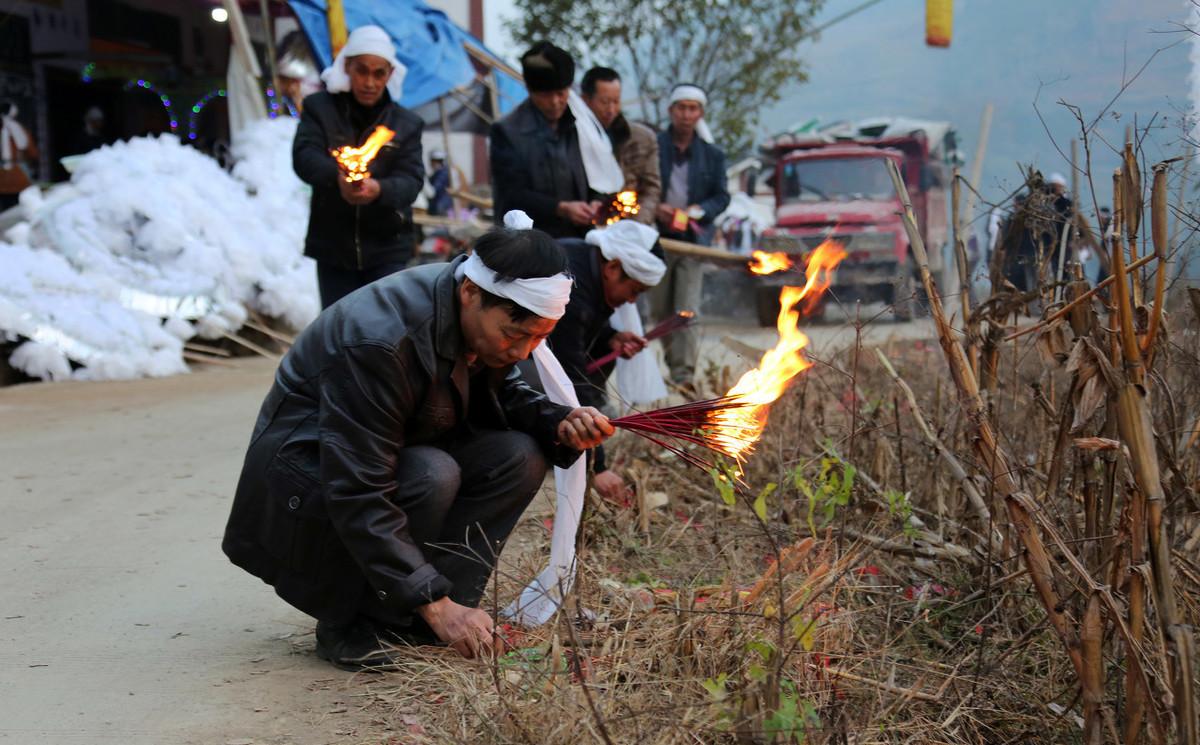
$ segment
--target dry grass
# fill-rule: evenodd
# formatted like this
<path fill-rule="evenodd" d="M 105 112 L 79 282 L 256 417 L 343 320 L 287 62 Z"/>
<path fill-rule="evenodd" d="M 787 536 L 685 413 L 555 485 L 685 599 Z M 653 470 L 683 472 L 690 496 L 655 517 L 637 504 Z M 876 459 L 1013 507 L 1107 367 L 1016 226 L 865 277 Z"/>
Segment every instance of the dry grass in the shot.
<path fill-rule="evenodd" d="M 781 399 L 746 476 L 753 489 L 777 483 L 760 521 L 747 494 L 730 508 L 710 478 L 628 436 L 613 447 L 641 494 L 666 493 L 669 502 L 652 510 L 645 533 L 637 506 L 592 503 L 585 519 L 580 578 L 567 613 L 519 638 L 517 649 L 498 660 L 467 662 L 444 650 L 413 650 L 396 671 L 372 686 L 383 713 L 404 732 L 395 742 L 578 743 L 856 742 L 985 743 L 1080 742 L 1084 703 L 1076 673 L 1029 582 L 1016 540 L 971 446 L 970 433 L 935 344 L 909 343 L 881 349 L 913 389 L 925 418 L 992 508 L 993 525 L 982 525 L 950 469 L 916 424 L 915 413 L 874 356 L 852 348 L 814 368 Z M 1121 554 L 1122 513 L 1133 482 L 1118 451 L 1068 446 L 1057 491 L 1046 488 L 1070 374 L 1052 340 L 1039 336 L 1004 351 L 1000 377 L 987 405 L 1002 444 L 1041 508 L 1039 517 L 1063 542 L 1046 539 L 1065 616 L 1078 626 L 1090 597 L 1089 587 L 1063 567 L 1068 549 L 1106 581 L 1112 573 L 1105 551 Z M 1171 322 L 1155 368 L 1154 415 L 1164 442 L 1184 443 L 1200 406 L 1200 362 L 1195 355 L 1196 329 Z M 1175 453 L 1165 473 L 1170 531 L 1178 569 L 1176 590 L 1185 624 L 1200 621 L 1200 584 L 1195 549 L 1200 527 L 1195 494 L 1200 459 L 1194 449 Z M 495 598 L 510 599 L 546 557 L 549 536 L 540 515 L 532 514 L 519 527 L 499 574 Z M 1102 631 L 1105 668 L 1098 711 L 1119 722 L 1126 655 L 1109 618 Z M 1087 540 L 1083 490 L 1105 491 L 1107 468 L 1115 475 L 1116 496 L 1109 532 Z M 1142 654 L 1154 691 L 1150 704 L 1164 721 L 1170 720 L 1169 694 L 1153 622 Z M 838 505 L 836 483 L 848 462 L 858 470 L 848 502 Z M 756 598 L 745 600 L 783 550 L 796 545 Z M 1102 404 L 1074 437 L 1106 432 Z M 1116 602 L 1125 607 L 1128 569 L 1111 585 Z"/>

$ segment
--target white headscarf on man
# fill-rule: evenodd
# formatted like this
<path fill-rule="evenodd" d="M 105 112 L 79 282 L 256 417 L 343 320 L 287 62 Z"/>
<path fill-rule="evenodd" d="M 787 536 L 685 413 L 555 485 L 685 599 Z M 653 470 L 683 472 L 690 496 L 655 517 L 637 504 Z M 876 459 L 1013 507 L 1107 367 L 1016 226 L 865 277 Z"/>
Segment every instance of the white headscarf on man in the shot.
<path fill-rule="evenodd" d="M 337 55 L 332 64 L 321 73 L 321 79 L 330 93 L 350 92 L 350 78 L 345 65 L 347 59 L 361 55 L 374 55 L 387 60 L 392 67 L 392 73 L 387 83 L 387 89 L 393 101 L 399 103 L 403 90 L 403 83 L 407 68 L 397 59 L 395 49 L 390 37 L 384 29 L 375 25 L 366 25 L 355 29 L 350 33 L 345 45 Z"/>
<path fill-rule="evenodd" d="M 701 87 L 689 84 L 680 84 L 673 89 L 668 103 L 668 107 L 680 101 L 696 101 L 703 107 L 707 108 L 707 96 Z M 702 116 L 696 123 L 696 133 L 704 142 L 713 143 L 714 139 L 711 130 Z"/>

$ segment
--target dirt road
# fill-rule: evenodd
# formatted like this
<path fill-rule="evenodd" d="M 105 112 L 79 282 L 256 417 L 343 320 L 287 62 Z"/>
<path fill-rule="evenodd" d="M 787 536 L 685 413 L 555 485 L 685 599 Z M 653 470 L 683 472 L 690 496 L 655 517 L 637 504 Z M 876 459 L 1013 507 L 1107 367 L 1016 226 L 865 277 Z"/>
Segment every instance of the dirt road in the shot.
<path fill-rule="evenodd" d="M 372 676 L 354 676 L 331 668 L 312 654 L 312 620 L 278 601 L 270 589 L 227 563 L 218 546 L 243 453 L 258 405 L 270 384 L 273 362 L 254 359 L 169 379 L 121 382 L 25 385 L 0 390 L 0 503 L 4 507 L 0 530 L 0 744 L 117 743 L 124 745 L 264 745 L 381 742 L 387 729 L 370 710 Z M 712 327 L 705 330 L 705 356 L 722 363 L 743 364 L 721 339 L 727 336 L 753 348 L 770 346 L 773 330 Z M 853 331 L 840 324 L 810 329 L 817 354 L 853 340 Z M 869 329 L 868 341 L 927 336 L 926 324 L 880 324 Z"/>

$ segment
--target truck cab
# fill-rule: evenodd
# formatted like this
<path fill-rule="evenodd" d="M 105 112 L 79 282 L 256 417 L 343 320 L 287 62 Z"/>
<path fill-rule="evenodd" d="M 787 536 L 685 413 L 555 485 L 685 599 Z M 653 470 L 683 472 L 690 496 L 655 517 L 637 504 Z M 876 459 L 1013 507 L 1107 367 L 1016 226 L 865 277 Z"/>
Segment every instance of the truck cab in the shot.
<path fill-rule="evenodd" d="M 836 271 L 829 296 L 843 302 L 884 302 L 892 305 L 898 319 L 909 319 L 918 308 L 916 275 L 901 217 L 902 204 L 896 195 L 885 162 L 894 161 L 904 177 L 921 233 L 929 248 L 932 271 L 941 271 L 941 250 L 947 236 L 944 168 L 938 158 L 932 157 L 924 132 L 895 137 L 858 137 L 841 141 L 824 138 L 777 142 L 774 146 L 776 158 L 773 180 L 777 224 L 763 234 L 762 250 L 787 252 L 801 266 L 806 254 L 827 238 L 842 242 L 848 255 Z M 760 316 L 771 317 L 770 297 L 787 278 L 768 278 L 759 294 Z"/>

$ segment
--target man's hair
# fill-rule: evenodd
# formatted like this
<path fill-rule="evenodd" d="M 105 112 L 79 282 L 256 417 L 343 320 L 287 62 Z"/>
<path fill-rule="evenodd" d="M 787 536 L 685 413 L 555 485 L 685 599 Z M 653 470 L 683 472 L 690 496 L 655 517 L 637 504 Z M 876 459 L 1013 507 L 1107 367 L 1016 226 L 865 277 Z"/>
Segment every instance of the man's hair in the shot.
<path fill-rule="evenodd" d="M 551 236 L 537 229 L 519 230 L 497 228 L 481 236 L 475 243 L 473 249 L 487 267 L 497 274 L 497 281 L 547 277 L 566 272 L 569 265 L 564 250 Z M 513 322 L 521 322 L 537 314 L 507 299 L 481 288 L 481 303 L 484 308 L 499 306 L 504 307 Z"/>
<path fill-rule="evenodd" d="M 599 82 L 612 82 L 621 80 L 619 73 L 615 70 L 611 68 L 600 66 L 590 68 L 584 75 L 581 84 L 581 91 L 584 96 L 593 96 L 596 91 L 596 84 Z"/>

